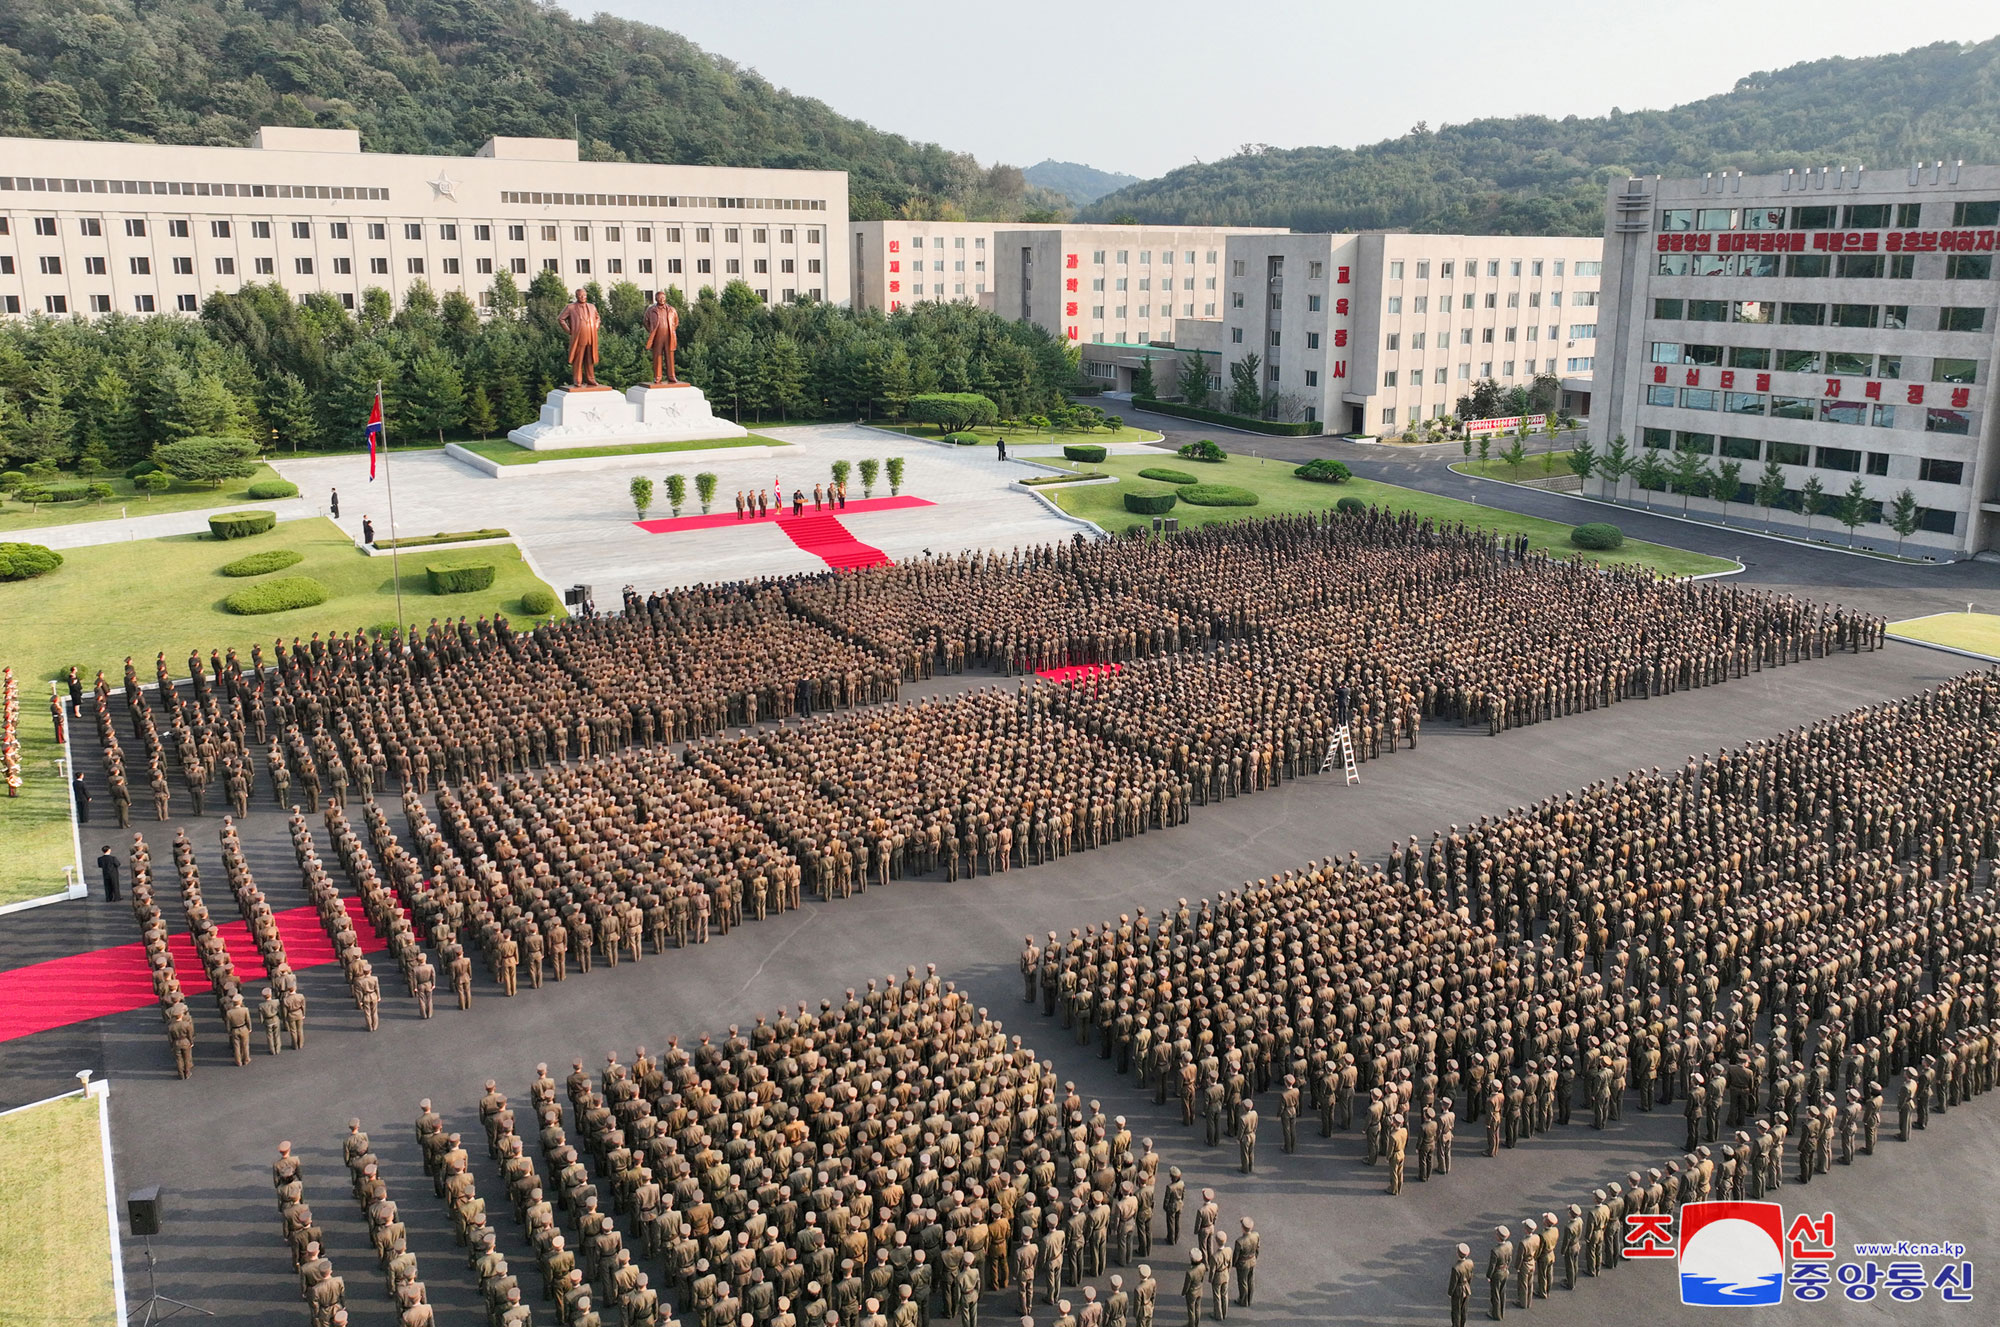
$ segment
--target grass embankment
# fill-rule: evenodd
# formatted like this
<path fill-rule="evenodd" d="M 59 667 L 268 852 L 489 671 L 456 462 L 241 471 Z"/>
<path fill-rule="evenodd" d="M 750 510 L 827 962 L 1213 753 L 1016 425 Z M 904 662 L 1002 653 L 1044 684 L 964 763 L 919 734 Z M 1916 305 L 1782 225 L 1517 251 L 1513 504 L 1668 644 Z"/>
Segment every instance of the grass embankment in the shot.
<path fill-rule="evenodd" d="M 1036 445 L 1102 445 L 1116 443 L 1159 442 L 1164 436 L 1158 432 L 1126 425 L 1114 430 L 1037 430 L 1028 427 L 1012 428 L 981 426 L 967 431 L 977 435 L 979 443 L 966 445 L 994 446 L 1002 436 L 1013 446 Z M 941 441 L 941 436 L 934 425 L 884 424 L 875 427 L 930 441 Z"/>
<path fill-rule="evenodd" d="M 1952 612 L 1936 614 L 1890 623 L 1886 631 L 1890 636 L 1949 647 L 2000 660 L 2000 615 L 1969 612 Z"/>
<path fill-rule="evenodd" d="M 22 678 L 20 736 L 23 785 L 17 798 L 0 797 L 0 906 L 62 892 L 67 882 L 62 868 L 75 862 L 68 816 L 68 781 L 53 763 L 61 754 L 47 710 L 46 688 L 39 679 Z M 100 803 L 104 817 L 112 816 L 108 801 Z M 0 1324 L 10 1320 L 0 1311 Z"/>
<path fill-rule="evenodd" d="M 1199 474 L 1203 482 L 1237 486 L 1258 493 L 1261 502 L 1256 507 L 1205 507 L 1179 503 L 1171 510 L 1185 528 L 1254 517 L 1324 511 L 1345 497 L 1446 522 L 1458 522 L 1511 534 L 1527 534 L 1532 548 L 1564 558 L 1580 553 L 1569 543 L 1570 525 L 1473 504 L 1412 489 L 1359 478 L 1340 484 L 1317 483 L 1294 477 L 1292 463 L 1234 456 L 1220 463 L 1172 461 L 1172 466 Z M 1138 470 L 1163 463 L 1159 456 L 1112 456 L 1090 468 L 1120 476 L 1121 484 L 1057 488 L 1049 495 L 1065 510 L 1116 532 L 1151 520 L 1126 511 L 1122 497 L 1127 492 L 1170 493 L 1174 486 L 1137 478 Z M 1673 576 L 1733 570 L 1735 563 L 1672 547 L 1630 540 L 1613 552 L 1584 554 L 1593 560 L 1614 565 L 1643 565 Z"/>
<path fill-rule="evenodd" d="M 0 1250 L 0 1324 L 63 1323 L 117 1324 L 99 1118 L 101 1098 L 67 1097 L 0 1117 Z"/>
<path fill-rule="evenodd" d="M 168 490 L 155 495 L 138 491 L 131 480 L 121 477 L 87 480 L 66 474 L 57 482 L 63 487 L 102 482 L 114 490 L 114 496 L 101 502 L 85 501 L 29 506 L 10 496 L 0 501 L 0 536 L 22 530 L 214 508 L 235 508 L 258 502 L 247 495 L 251 484 L 283 481 L 268 465 L 259 465 L 254 475 L 245 479 L 225 481 L 221 487 L 175 481 Z"/>
<path fill-rule="evenodd" d="M 504 439 L 490 441 L 459 443 L 463 449 L 504 466 L 529 465 L 544 461 L 565 460 L 628 455 L 668 454 L 678 452 L 759 446 L 784 447 L 790 445 L 775 439 L 753 433 L 745 437 L 531 451 Z"/>
<path fill-rule="evenodd" d="M 1531 481 L 1575 474 L 1567 462 L 1568 451 L 1529 453 L 1518 469 L 1495 456 L 1483 461 L 1474 459 L 1452 462 L 1450 468 L 1461 474 L 1510 482 Z"/>

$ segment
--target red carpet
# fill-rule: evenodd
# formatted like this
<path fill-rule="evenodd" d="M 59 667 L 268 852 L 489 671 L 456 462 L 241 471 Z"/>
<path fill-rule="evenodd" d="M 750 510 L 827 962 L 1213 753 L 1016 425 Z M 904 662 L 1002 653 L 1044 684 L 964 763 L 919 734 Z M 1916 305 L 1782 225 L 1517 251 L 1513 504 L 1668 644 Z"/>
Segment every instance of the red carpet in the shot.
<path fill-rule="evenodd" d="M 732 494 L 730 510 L 708 514 L 641 521 L 635 523 L 649 534 L 728 527 L 777 524 L 783 528 L 802 520 L 810 521 L 824 517 L 913 508 L 934 505 L 931 501 L 907 495 L 849 501 L 845 508 L 816 512 L 809 506 L 802 517 L 793 517 L 788 506 L 782 512 L 760 517 L 738 517 L 734 511 Z"/>
<path fill-rule="evenodd" d="M 1038 671 L 1038 676 L 1059 683 L 1066 683 L 1087 680 L 1099 673 L 1115 673 L 1120 670 L 1120 665 L 1116 663 L 1094 664 L 1074 665 Z"/>
<path fill-rule="evenodd" d="M 155 999 L 143 944 L 137 942 L 30 965 L 0 974 L 0 1043 L 87 1020 L 154 1006 Z M 289 964 L 297 971 L 334 962 L 334 954 L 313 907 L 303 906 L 274 913 Z M 245 923 L 237 921 L 219 927 L 239 979 L 251 995 L 257 995 L 266 972 Z M 211 988 L 187 934 L 170 936 L 169 945 L 183 989 L 190 998 Z M 374 952 L 386 947 L 368 923 L 358 898 L 344 898 L 363 951 Z"/>
<path fill-rule="evenodd" d="M 781 527 L 799 548 L 823 559 L 832 568 L 843 570 L 887 564 L 891 561 L 880 549 L 860 543 L 834 515 L 821 514 L 786 519 Z"/>

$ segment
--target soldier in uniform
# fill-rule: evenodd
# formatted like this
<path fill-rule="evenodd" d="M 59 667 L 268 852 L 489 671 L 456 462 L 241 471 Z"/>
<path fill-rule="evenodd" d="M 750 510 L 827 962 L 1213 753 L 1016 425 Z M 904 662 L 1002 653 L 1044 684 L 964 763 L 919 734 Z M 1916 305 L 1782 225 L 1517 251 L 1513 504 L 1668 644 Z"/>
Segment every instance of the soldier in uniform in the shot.
<path fill-rule="evenodd" d="M 1498 1225 L 1495 1229 L 1495 1247 L 1490 1251 L 1486 1275 L 1489 1286 L 1489 1317 L 1496 1321 L 1504 1319 L 1506 1308 L 1506 1288 L 1517 1255 L 1508 1227 Z"/>
<path fill-rule="evenodd" d="M 1250 1217 L 1242 1217 L 1240 1221 L 1241 1230 L 1234 1250 L 1234 1263 L 1238 1292 L 1238 1305 L 1249 1308 L 1253 1303 L 1255 1272 L 1262 1239 Z"/>
<path fill-rule="evenodd" d="M 281 1034 L 283 1023 L 283 1008 L 276 998 L 272 987 L 267 986 L 262 989 L 262 999 L 259 1006 L 259 1013 L 266 1036 L 268 1053 L 273 1056 L 281 1054 Z"/>
<path fill-rule="evenodd" d="M 1472 1260 L 1470 1246 L 1462 1243 L 1456 1247 L 1456 1258 L 1448 1276 L 1447 1295 L 1450 1306 L 1452 1327 L 1467 1327 L 1467 1307 L 1471 1296 L 1476 1266 Z"/>

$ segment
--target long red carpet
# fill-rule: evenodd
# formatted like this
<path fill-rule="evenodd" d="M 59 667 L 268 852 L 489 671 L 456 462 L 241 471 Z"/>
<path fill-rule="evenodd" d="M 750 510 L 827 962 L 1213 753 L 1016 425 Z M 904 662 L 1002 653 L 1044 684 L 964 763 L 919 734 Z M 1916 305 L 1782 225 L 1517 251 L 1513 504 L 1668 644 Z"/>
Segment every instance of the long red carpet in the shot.
<path fill-rule="evenodd" d="M 836 516 L 823 514 L 786 519 L 781 527 L 800 549 L 819 557 L 837 571 L 886 564 L 891 560 L 879 549 L 862 543 L 851 534 Z"/>
<path fill-rule="evenodd" d="M 935 505 L 929 500 L 907 495 L 852 500 L 843 508 L 816 512 L 809 506 L 802 517 L 792 517 L 789 507 L 767 516 L 738 517 L 733 509 L 709 514 L 636 521 L 638 527 L 650 533 L 664 533 L 738 526 L 771 525 L 788 526 L 802 520 L 812 520 L 831 513 L 835 516 L 921 507 Z"/>
<path fill-rule="evenodd" d="M 1087 680 L 1100 672 L 1109 674 L 1118 672 L 1121 666 L 1115 662 L 1106 664 L 1087 664 L 1066 666 L 1052 669 L 1038 670 L 1037 676 L 1059 683 Z"/>
<path fill-rule="evenodd" d="M 135 942 L 0 972 L 0 1043 L 55 1028 L 155 1005 L 155 998 L 143 944 Z M 336 957 L 312 906 L 303 906 L 274 913 L 288 962 L 295 971 L 332 963 Z M 237 921 L 218 927 L 240 981 L 254 997 L 266 973 L 245 922 Z M 211 988 L 188 934 L 171 935 L 168 942 L 184 992 L 191 997 Z M 344 900 L 363 951 L 374 952 L 386 947 L 370 927 L 358 897 Z"/>

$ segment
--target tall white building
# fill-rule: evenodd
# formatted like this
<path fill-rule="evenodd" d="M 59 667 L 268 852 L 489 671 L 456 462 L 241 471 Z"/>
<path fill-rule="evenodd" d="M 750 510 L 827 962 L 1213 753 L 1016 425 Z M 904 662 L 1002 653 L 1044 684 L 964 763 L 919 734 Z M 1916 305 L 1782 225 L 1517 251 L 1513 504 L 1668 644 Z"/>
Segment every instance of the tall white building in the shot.
<path fill-rule="evenodd" d="M 1223 248 L 1232 236 L 1285 234 L 1279 228 L 1067 225 L 1005 229 L 994 240 L 1000 251 L 995 309 L 1003 317 L 1029 320 L 1073 343 L 1138 345 L 1173 338 L 1176 318 L 1217 318 L 1222 302 Z"/>
<path fill-rule="evenodd" d="M 955 222 L 891 220 L 849 221 L 850 301 L 855 308 L 871 308 L 889 312 L 913 303 L 969 301 L 988 311 L 995 309 L 997 237 L 1000 233 L 1055 228 L 1016 222 Z"/>
<path fill-rule="evenodd" d="M 0 138 L 0 268 L 0 314 L 196 312 L 207 293 L 275 280 L 297 295 L 330 292 L 351 308 L 368 287 L 383 287 L 398 299 L 417 282 L 479 298 L 503 270 L 524 286 L 540 271 L 559 272 L 566 286 L 629 281 L 648 291 L 676 286 L 689 293 L 741 279 L 769 302 L 847 297 L 845 172 L 582 162 L 572 140 L 494 137 L 473 157 L 365 153 L 355 131 L 265 127 L 248 148 Z"/>
<path fill-rule="evenodd" d="M 2000 167 L 1939 164 L 1892 170 L 1820 169 L 1759 176 L 1725 173 L 1685 179 L 1635 178 L 1613 181 L 1607 194 L 1604 333 L 1593 435 L 1600 444 L 1622 434 L 1636 454 L 1694 451 L 1712 464 L 1736 460 L 1742 468 L 1741 504 L 1765 466 L 1775 464 L 1786 488 L 1784 504 L 1756 515 L 1803 530 L 1802 492 L 1810 480 L 1835 497 L 1859 479 L 1867 500 L 1860 537 L 1887 548 L 1897 541 L 1880 517 L 1906 488 L 1919 507 L 1919 528 L 1905 550 L 1954 557 L 2000 546 L 1999 433 L 1987 405 L 2000 330 L 2000 287 L 1994 280 L 1995 250 L 2000 248 Z M 1824 509 L 1810 518 L 1821 532 L 1841 530 Z"/>

